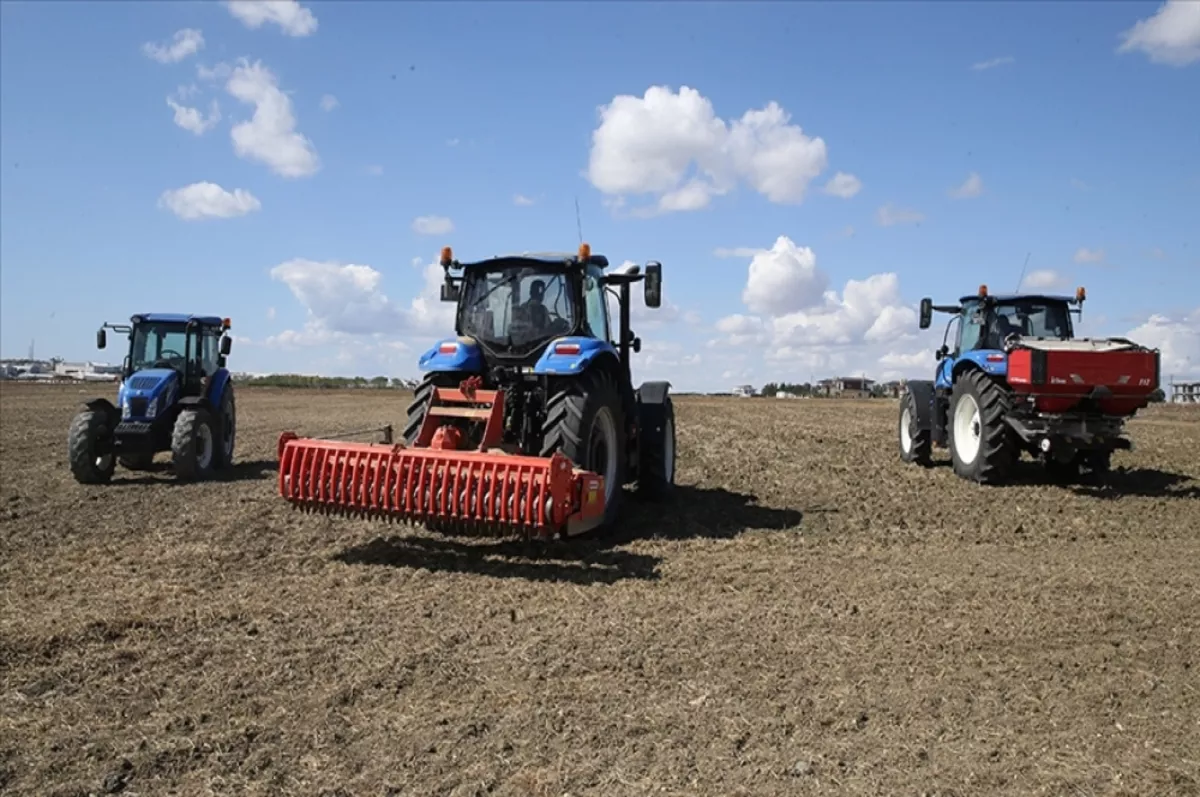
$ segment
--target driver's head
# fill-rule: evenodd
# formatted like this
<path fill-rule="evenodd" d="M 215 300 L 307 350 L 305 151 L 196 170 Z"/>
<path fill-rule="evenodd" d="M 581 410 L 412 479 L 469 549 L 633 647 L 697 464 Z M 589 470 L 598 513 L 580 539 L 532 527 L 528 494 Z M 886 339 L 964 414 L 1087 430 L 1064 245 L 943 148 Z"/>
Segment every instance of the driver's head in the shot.
<path fill-rule="evenodd" d="M 545 282 L 542 280 L 536 280 L 532 282 L 530 289 L 530 300 L 541 303 L 543 299 L 545 290 Z"/>

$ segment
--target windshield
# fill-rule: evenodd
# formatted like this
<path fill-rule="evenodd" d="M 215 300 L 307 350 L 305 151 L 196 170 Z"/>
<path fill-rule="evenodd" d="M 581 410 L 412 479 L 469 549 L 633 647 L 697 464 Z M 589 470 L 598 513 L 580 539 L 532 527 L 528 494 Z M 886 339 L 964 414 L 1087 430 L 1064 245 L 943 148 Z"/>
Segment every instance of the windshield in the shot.
<path fill-rule="evenodd" d="M 464 276 L 465 284 L 461 333 L 491 344 L 513 349 L 527 348 L 550 337 L 567 334 L 576 327 L 575 309 L 566 274 L 532 266 L 513 266 L 506 268 L 483 270 L 470 269 Z"/>
<path fill-rule="evenodd" d="M 963 351 L 975 348 L 1002 349 L 1006 338 L 1011 335 L 1067 340 L 1073 335 L 1068 305 L 1064 302 L 1041 299 L 1027 299 L 990 305 L 985 320 L 978 311 L 979 304 L 967 308 L 963 339 Z"/>
<path fill-rule="evenodd" d="M 157 367 L 168 367 L 183 371 L 186 343 L 186 329 L 183 324 L 143 323 L 136 326 L 134 330 L 131 354 L 131 366 L 134 371 Z"/>

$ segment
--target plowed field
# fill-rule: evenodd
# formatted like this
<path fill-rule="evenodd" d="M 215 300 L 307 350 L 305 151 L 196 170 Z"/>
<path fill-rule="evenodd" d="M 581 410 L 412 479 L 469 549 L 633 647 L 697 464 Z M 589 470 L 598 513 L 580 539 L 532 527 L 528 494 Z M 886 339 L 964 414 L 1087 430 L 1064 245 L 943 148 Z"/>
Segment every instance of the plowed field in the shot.
<path fill-rule="evenodd" d="M 1106 485 L 1047 486 L 1031 464 L 1015 487 L 983 488 L 962 482 L 944 465 L 925 470 L 898 461 L 895 401 L 787 401 L 679 398 L 679 492 L 665 507 L 630 501 L 615 538 L 532 548 L 512 542 L 441 537 L 408 526 L 300 514 L 276 497 L 275 438 L 285 428 L 311 435 L 400 421 L 408 396 L 389 391 L 241 391 L 237 469 L 224 481 L 179 485 L 166 473 L 119 472 L 107 487 L 80 487 L 69 476 L 64 444 L 70 419 L 91 388 L 5 384 L 0 390 L 0 792 L 17 795 L 772 795 L 779 794 L 978 795 L 1200 795 L 1200 412 L 1154 407 L 1130 425 L 1137 450 L 1118 453 Z"/>

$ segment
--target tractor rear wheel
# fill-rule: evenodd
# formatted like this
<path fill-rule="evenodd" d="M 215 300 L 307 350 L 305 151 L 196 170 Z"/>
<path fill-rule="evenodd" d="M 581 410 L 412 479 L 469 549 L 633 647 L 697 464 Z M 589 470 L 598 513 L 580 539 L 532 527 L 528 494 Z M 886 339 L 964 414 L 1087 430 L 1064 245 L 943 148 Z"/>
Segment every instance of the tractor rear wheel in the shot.
<path fill-rule="evenodd" d="M 232 467 L 236 440 L 236 408 L 232 383 L 227 382 L 222 393 L 219 412 L 219 439 L 216 447 L 213 468 L 222 469 Z"/>
<path fill-rule="evenodd" d="M 217 442 L 212 415 L 205 409 L 201 408 L 189 408 L 181 411 L 174 425 L 172 439 L 172 457 L 176 478 L 187 480 L 206 477 L 210 474 L 217 458 Z"/>
<path fill-rule="evenodd" d="M 1004 420 L 1010 409 L 1010 398 L 1005 391 L 982 372 L 973 370 L 962 375 L 955 384 L 951 398 L 949 414 L 949 439 L 955 473 L 962 478 L 985 484 L 995 484 L 1005 480 L 1015 463 L 1018 452 L 1014 435 Z"/>
<path fill-rule="evenodd" d="M 404 432 L 405 444 L 411 446 L 416 441 L 433 397 L 433 388 L 438 387 L 455 387 L 463 381 L 464 375 L 446 372 L 430 372 L 424 376 L 414 393 L 414 397 L 407 409 L 407 419 Z"/>
<path fill-rule="evenodd" d="M 109 482 L 115 470 L 116 460 L 112 450 L 112 441 L 113 430 L 110 426 L 110 421 L 106 414 L 93 410 L 84 410 L 77 415 L 70 426 L 68 434 L 68 455 L 70 468 L 76 480 L 83 484 L 100 484 Z"/>
<path fill-rule="evenodd" d="M 625 424 L 620 397 L 614 379 L 604 371 L 594 370 L 559 385 L 547 402 L 540 456 L 549 457 L 556 451 L 560 451 L 577 465 L 605 477 L 605 511 L 598 528 L 607 531 L 619 516 L 622 501 L 626 461 Z"/>
<path fill-rule="evenodd" d="M 931 462 L 932 442 L 931 431 L 927 429 L 920 429 L 918 423 L 918 413 L 915 400 L 911 392 L 906 392 L 900 401 L 898 430 L 900 455 L 903 462 L 927 465 Z"/>
<path fill-rule="evenodd" d="M 664 497 L 670 493 L 675 484 L 675 461 L 676 443 L 675 420 L 672 401 L 668 395 L 662 404 L 639 404 L 641 433 L 639 443 L 640 459 L 637 480 L 638 494 L 654 498 Z"/>

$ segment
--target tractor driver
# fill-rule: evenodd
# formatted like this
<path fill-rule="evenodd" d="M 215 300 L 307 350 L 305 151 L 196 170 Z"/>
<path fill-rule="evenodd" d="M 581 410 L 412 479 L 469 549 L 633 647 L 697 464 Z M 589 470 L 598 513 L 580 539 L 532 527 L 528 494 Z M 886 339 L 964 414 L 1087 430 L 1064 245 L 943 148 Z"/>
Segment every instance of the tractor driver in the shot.
<path fill-rule="evenodd" d="M 531 282 L 529 299 L 520 306 L 520 314 L 532 326 L 539 331 L 544 330 L 549 321 L 549 313 L 543 302 L 545 290 L 545 280 L 538 279 Z"/>
<path fill-rule="evenodd" d="M 996 349 L 1003 348 L 1004 341 L 1011 335 L 1020 334 L 1021 330 L 1019 326 L 1013 323 L 1011 319 L 1005 314 L 997 312 L 993 316 L 991 333 L 988 338 L 989 348 Z"/>

